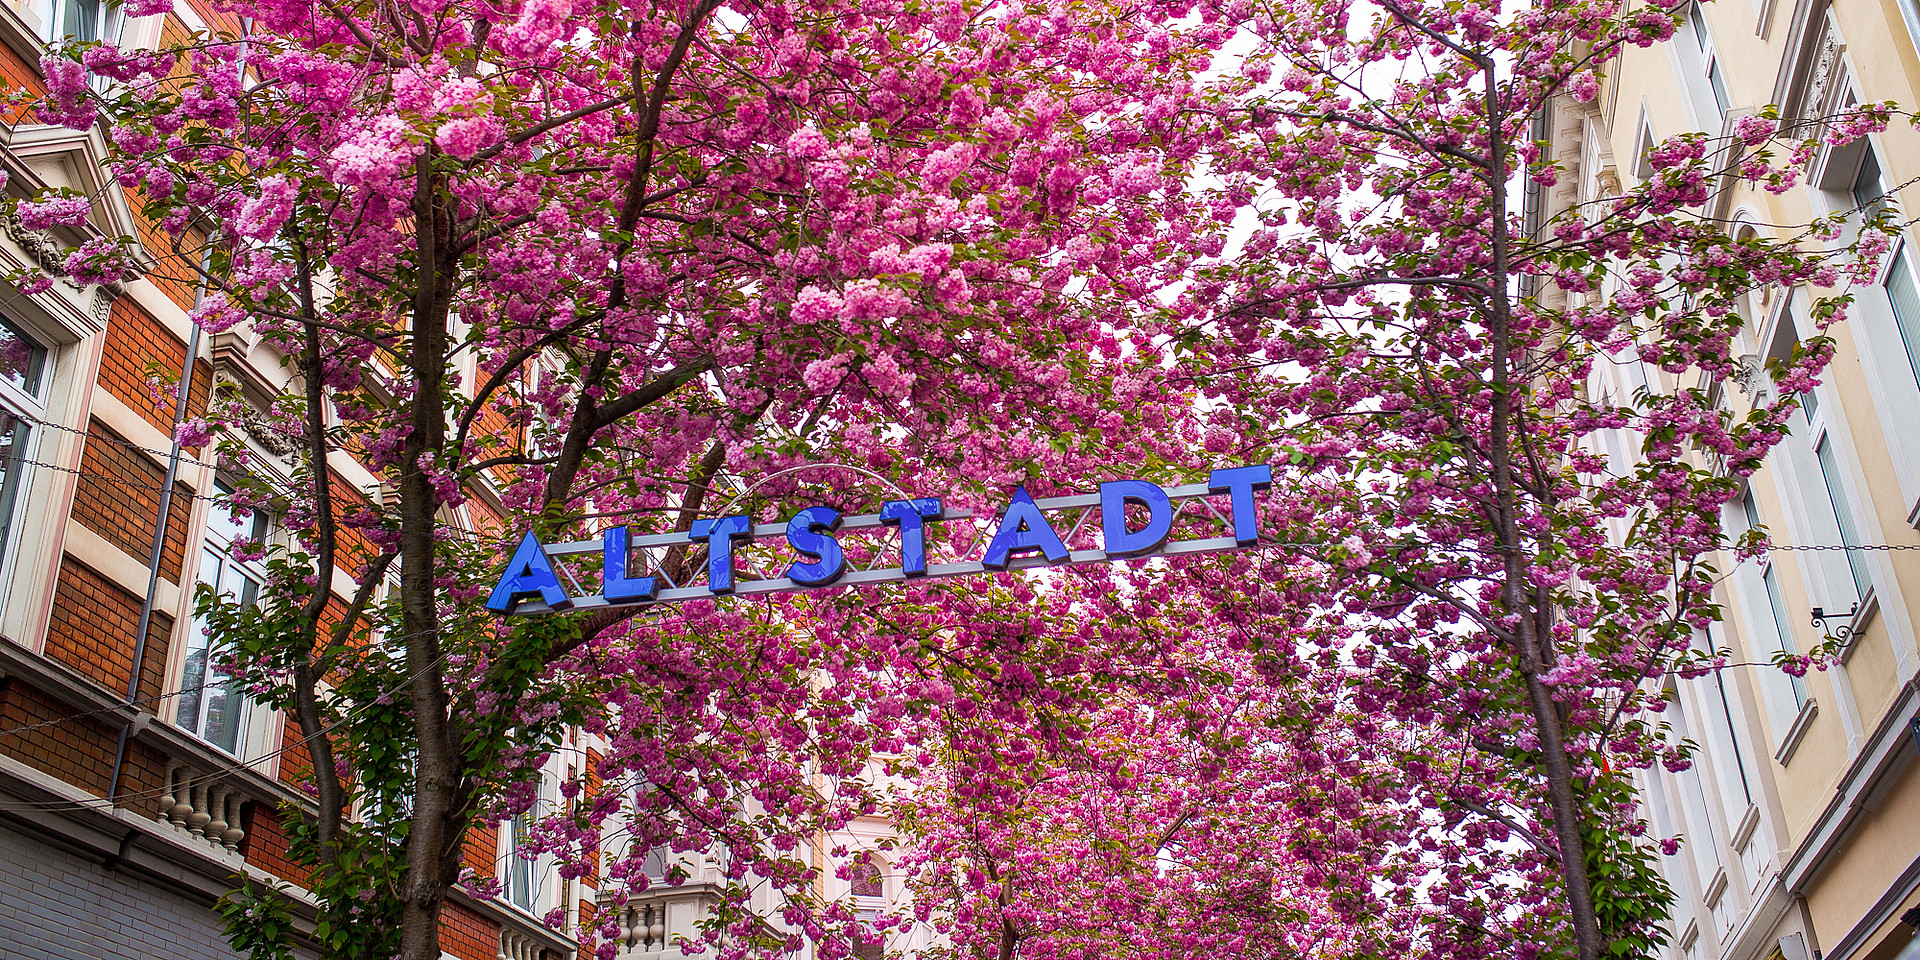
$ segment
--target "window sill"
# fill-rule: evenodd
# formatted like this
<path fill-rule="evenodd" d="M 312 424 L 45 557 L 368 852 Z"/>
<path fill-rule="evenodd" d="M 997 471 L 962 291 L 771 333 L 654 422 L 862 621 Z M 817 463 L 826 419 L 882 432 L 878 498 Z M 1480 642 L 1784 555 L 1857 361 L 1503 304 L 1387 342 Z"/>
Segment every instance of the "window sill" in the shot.
<path fill-rule="evenodd" d="M 1876 617 L 1879 606 L 1876 588 L 1870 583 L 1866 594 L 1859 602 L 1858 608 L 1849 622 L 1847 640 L 1839 652 L 1839 660 L 1842 665 L 1846 665 L 1859 645 L 1862 634 Z"/>
<path fill-rule="evenodd" d="M 1786 732 L 1774 757 L 1783 767 L 1789 764 L 1797 749 L 1818 713 L 1818 703 L 1816 698 L 1809 697 L 1802 705 L 1798 715 Z"/>
<path fill-rule="evenodd" d="M 1759 823 L 1759 814 L 1757 806 L 1749 805 L 1732 834 L 1732 846 L 1735 852 L 1743 855 Z"/>
<path fill-rule="evenodd" d="M 1720 900 L 1728 885 L 1728 880 L 1724 865 L 1717 868 L 1713 876 L 1708 882 L 1703 900 L 1710 909 L 1717 909 Z"/>

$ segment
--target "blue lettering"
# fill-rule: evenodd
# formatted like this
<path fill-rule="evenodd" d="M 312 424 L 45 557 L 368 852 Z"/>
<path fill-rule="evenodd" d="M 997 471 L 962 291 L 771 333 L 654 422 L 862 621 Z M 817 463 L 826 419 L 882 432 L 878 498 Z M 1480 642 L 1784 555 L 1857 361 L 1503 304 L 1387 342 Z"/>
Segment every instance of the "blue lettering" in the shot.
<path fill-rule="evenodd" d="M 1102 483 L 1099 490 L 1104 550 L 1111 557 L 1125 557 L 1151 552 L 1163 546 L 1170 535 L 1173 516 L 1171 500 L 1158 484 L 1140 480 L 1120 480 Z M 1137 531 L 1130 531 L 1126 525 L 1125 508 L 1129 501 L 1141 503 L 1148 508 L 1149 515 L 1145 526 Z"/>
<path fill-rule="evenodd" d="M 883 524 L 900 527 L 903 574 L 910 577 L 923 576 L 927 571 L 924 523 L 928 520 L 936 520 L 942 518 L 943 510 L 940 498 L 921 498 L 910 500 L 884 502 L 879 514 Z"/>
<path fill-rule="evenodd" d="M 724 518 L 695 520 L 688 534 L 693 540 L 706 539 L 708 544 L 708 586 L 710 591 L 717 594 L 731 593 L 734 589 L 733 566 L 733 543 L 751 539 L 751 519 L 744 514 Z"/>
<path fill-rule="evenodd" d="M 1238 545 L 1247 546 L 1258 542 L 1257 516 L 1255 510 L 1253 496 L 1254 491 L 1269 488 L 1271 484 L 1271 466 L 1264 464 L 1211 471 L 1208 488 L 1212 493 L 1230 492 L 1231 514 L 1235 541 Z"/>
<path fill-rule="evenodd" d="M 989 569 L 1005 569 L 1014 554 L 1040 550 L 1050 562 L 1058 562 L 1068 557 L 1068 551 L 1022 484 L 1016 489 L 1003 515 L 998 528 L 981 561 Z"/>
<path fill-rule="evenodd" d="M 634 602 L 653 599 L 659 591 L 658 579 L 652 576 L 629 577 L 630 552 L 629 545 L 629 529 L 625 526 L 614 526 L 603 531 L 603 581 L 602 596 L 610 603 Z"/>
<path fill-rule="evenodd" d="M 488 608 L 499 613 L 510 613 L 524 600 L 536 596 L 556 611 L 570 609 L 572 601 L 557 579 L 553 564 L 542 543 L 530 532 L 524 536 L 487 603 Z"/>
<path fill-rule="evenodd" d="M 814 558 L 815 562 L 807 563 L 795 562 L 788 567 L 785 576 L 804 586 L 825 586 L 839 579 L 846 570 L 841 545 L 831 532 L 838 528 L 842 519 L 839 511 L 827 506 L 815 506 L 798 511 L 789 521 L 786 536 L 791 546 L 803 555 Z"/>

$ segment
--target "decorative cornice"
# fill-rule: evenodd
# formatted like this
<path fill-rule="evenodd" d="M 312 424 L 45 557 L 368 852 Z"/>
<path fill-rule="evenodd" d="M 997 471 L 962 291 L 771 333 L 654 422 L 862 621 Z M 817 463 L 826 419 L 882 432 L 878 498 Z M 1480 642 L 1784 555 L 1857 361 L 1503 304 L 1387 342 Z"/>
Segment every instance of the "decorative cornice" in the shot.
<path fill-rule="evenodd" d="M 61 265 L 65 258 L 65 251 L 60 243 L 47 232 L 28 229 L 16 213 L 0 214 L 0 228 L 22 248 L 34 262 L 44 270 L 57 276 L 63 272 Z M 81 287 L 69 280 L 63 280 L 70 287 L 77 290 Z"/>

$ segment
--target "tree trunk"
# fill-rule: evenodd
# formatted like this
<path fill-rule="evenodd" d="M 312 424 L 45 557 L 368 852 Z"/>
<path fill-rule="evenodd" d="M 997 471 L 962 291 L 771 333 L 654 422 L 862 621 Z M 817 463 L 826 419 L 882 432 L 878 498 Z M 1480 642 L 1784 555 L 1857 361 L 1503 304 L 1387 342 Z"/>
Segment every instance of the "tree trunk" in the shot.
<path fill-rule="evenodd" d="M 1503 557 L 1502 608 L 1515 621 L 1511 641 L 1535 720 L 1570 913 L 1580 960 L 1600 960 L 1606 949 L 1596 916 L 1580 827 L 1580 814 L 1558 709 L 1539 674 L 1552 665 L 1527 588 L 1529 563 L 1524 555 L 1518 519 L 1524 505 L 1513 472 L 1515 392 L 1525 386 L 1514 381 L 1511 335 L 1511 302 L 1507 296 L 1510 242 L 1505 195 L 1508 174 L 1496 64 L 1485 58 L 1481 63 L 1485 84 L 1484 112 L 1488 123 L 1488 182 L 1492 259 L 1490 278 L 1495 294 L 1490 297 L 1489 335 L 1492 359 L 1492 401 L 1489 446 L 1497 535 Z"/>
<path fill-rule="evenodd" d="M 400 585 L 408 691 L 417 735 L 416 784 L 410 834 L 406 839 L 401 960 L 439 960 L 439 920 L 445 897 L 445 850 L 459 844 L 456 799 L 462 777 L 458 747 L 450 733 L 449 700 L 440 666 L 442 655 L 438 635 L 435 581 L 435 490 L 420 460 L 428 454 L 441 455 L 444 438 L 444 374 L 448 341 L 448 319 L 457 264 L 450 250 L 451 218 L 442 199 L 429 148 L 416 162 L 415 218 L 417 270 L 408 370 L 414 384 L 400 477 Z"/>

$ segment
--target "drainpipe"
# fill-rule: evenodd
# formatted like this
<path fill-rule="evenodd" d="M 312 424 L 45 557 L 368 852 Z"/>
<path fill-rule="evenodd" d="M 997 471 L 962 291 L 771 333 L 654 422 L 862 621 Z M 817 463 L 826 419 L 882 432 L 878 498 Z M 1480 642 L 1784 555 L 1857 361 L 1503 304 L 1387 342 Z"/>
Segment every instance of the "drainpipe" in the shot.
<path fill-rule="evenodd" d="M 190 391 L 194 360 L 197 355 L 202 328 L 193 322 L 177 390 L 168 466 L 160 494 L 158 511 L 151 543 L 146 590 L 137 622 L 131 673 L 126 694 L 126 703 L 134 708 L 137 721 L 142 668 L 160 572 L 171 503 L 178 474 L 182 448 L 178 438 L 180 425 L 184 419 Z M 107 802 L 114 803 L 122 775 L 127 745 L 135 722 L 131 719 L 120 731 L 116 745 L 113 766 L 106 794 Z"/>

